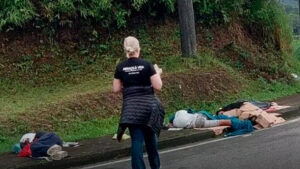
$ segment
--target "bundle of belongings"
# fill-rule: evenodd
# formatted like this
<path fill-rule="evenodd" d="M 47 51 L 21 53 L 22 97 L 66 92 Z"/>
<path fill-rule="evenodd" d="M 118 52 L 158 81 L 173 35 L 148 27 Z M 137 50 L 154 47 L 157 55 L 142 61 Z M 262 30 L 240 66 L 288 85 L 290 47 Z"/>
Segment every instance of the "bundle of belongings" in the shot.
<path fill-rule="evenodd" d="M 268 103 L 270 102 L 249 101 L 239 101 L 234 103 L 233 103 L 226 106 L 222 108 L 218 111 L 215 113 L 218 115 L 225 115 L 229 117 L 238 117 L 240 121 L 241 120 L 243 120 L 250 119 L 254 126 L 254 128 L 259 129 L 270 127 L 276 124 L 282 123 L 286 121 L 281 117 L 278 117 L 282 114 L 274 113 L 278 110 L 284 109 L 290 107 L 288 106 L 280 106 L 276 103 L 274 102 Z"/>
<path fill-rule="evenodd" d="M 213 115 L 205 111 L 195 111 L 191 109 L 177 111 L 177 112 L 169 118 L 169 123 L 166 127 L 170 130 L 175 130 L 172 128 L 194 128 L 198 130 L 210 129 L 214 131 L 217 136 L 223 133 L 225 128 L 227 132 L 225 136 L 233 136 L 247 133 L 252 132 L 254 128 L 259 129 L 269 127 L 273 125 L 281 123 L 285 121 L 282 117 L 278 117 L 280 114 L 274 112 L 280 109 L 286 108 L 289 106 L 278 106 L 275 102 L 270 103 L 266 102 L 250 101 L 238 101 L 238 102 L 230 104 L 222 108 Z"/>
<path fill-rule="evenodd" d="M 175 113 L 175 115 L 171 116 L 169 120 L 169 124 L 166 126 L 170 129 L 168 130 L 173 130 L 173 127 L 178 128 L 187 128 L 189 129 L 194 128 L 198 130 L 201 130 L 210 128 L 214 131 L 216 135 L 222 134 L 222 133 L 224 129 L 228 129 L 226 135 L 227 136 L 233 136 L 248 133 L 253 131 L 253 127 L 251 121 L 249 120 L 240 120 L 236 117 L 229 117 L 225 115 L 215 115 L 215 116 L 205 111 L 196 111 L 189 109 L 187 110 L 180 110 Z"/>
<path fill-rule="evenodd" d="M 54 160 L 60 160 L 68 156 L 67 152 L 62 150 L 62 145 L 69 146 L 76 146 L 79 144 L 75 142 L 71 142 L 63 143 L 63 142 L 58 135 L 54 134 L 56 133 L 36 132 L 38 133 L 28 133 L 22 136 L 20 143 L 14 145 L 13 150 L 14 152 L 18 154 L 18 157 L 30 157 L 36 159 L 44 159 L 49 161 Z"/>

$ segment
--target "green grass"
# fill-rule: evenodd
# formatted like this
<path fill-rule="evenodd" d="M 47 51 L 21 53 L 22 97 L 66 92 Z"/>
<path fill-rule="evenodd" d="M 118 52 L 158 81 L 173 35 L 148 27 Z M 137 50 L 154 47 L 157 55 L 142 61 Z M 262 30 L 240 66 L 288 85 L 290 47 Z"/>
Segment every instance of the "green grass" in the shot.
<path fill-rule="evenodd" d="M 22 138 L 18 136 L 15 137 L 0 137 L 0 153 L 7 152 L 11 150 L 12 150 L 13 145 L 17 143 L 18 143 L 18 141 Z"/>
<path fill-rule="evenodd" d="M 5 114 L 10 113 L 17 113 L 27 111 L 50 104 L 56 103 L 59 101 L 67 101 L 75 97 L 74 96 L 88 93 L 92 93 L 98 91 L 106 91 L 111 89 L 112 74 L 109 73 L 104 76 L 100 76 L 96 78 L 87 80 L 88 81 L 83 81 L 77 84 L 70 84 L 58 83 L 53 86 L 47 86 L 33 87 L 30 85 L 24 84 L 14 81 L 0 81 L 0 83 L 2 90 L 0 98 L 0 114 L 3 113 Z M 10 89 L 3 89 L 5 87 Z"/>
<path fill-rule="evenodd" d="M 209 70 L 215 67 L 221 67 L 229 72 L 238 80 L 247 84 L 245 90 L 233 95 L 224 95 L 221 100 L 217 101 L 205 102 L 196 100 L 192 103 L 183 102 L 181 99 L 173 99 L 174 102 L 169 105 L 165 105 L 166 111 L 166 120 L 169 115 L 180 109 L 191 108 L 198 110 L 206 110 L 213 113 L 219 108 L 225 105 L 241 99 L 270 100 L 280 97 L 294 94 L 300 92 L 300 84 L 295 82 L 294 83 L 278 82 L 275 81 L 270 83 L 261 78 L 255 81 L 248 79 L 240 72 L 215 58 L 213 52 L 206 51 L 195 58 L 185 58 L 175 55 L 168 58 L 164 58 L 160 61 L 161 65 L 164 69 L 165 73 L 190 71 L 198 67 Z M 100 77 L 84 81 L 78 84 L 74 84 L 49 86 L 44 86 L 33 88 L 32 87 L 20 84 L 14 84 L 16 87 L 16 92 L 13 94 L 9 92 L 3 92 L 1 96 L 1 113 L 9 113 L 12 119 L 14 117 L 12 112 L 17 113 L 42 107 L 47 104 L 53 104 L 64 101 L 71 101 L 77 94 L 86 94 L 101 91 L 106 91 L 111 89 L 112 72 L 111 72 Z M 67 125 L 63 124 L 59 124 L 58 130 L 56 131 L 65 141 L 75 141 L 112 134 L 116 132 L 119 116 L 112 116 L 105 119 L 96 119 L 88 121 L 76 119 Z M 0 138 L 0 152 L 4 152 L 9 151 L 14 143 L 17 143 L 22 134 L 18 131 L 31 130 L 26 128 L 26 124 L 16 127 L 15 134 L 7 133 L 7 131 L 1 131 Z"/>
<path fill-rule="evenodd" d="M 63 124 L 61 124 L 61 129 L 57 131 L 54 131 L 65 141 L 80 141 L 78 140 L 93 138 L 101 136 L 109 135 L 115 133 L 117 130 L 117 125 L 119 118 L 117 117 L 111 117 L 109 118 L 100 120 L 82 121 L 76 121 L 72 122 L 72 124 L 67 126 Z M 0 136 L 0 153 L 10 151 L 13 145 L 19 141 L 22 135 L 17 135 L 15 136 Z"/>
<path fill-rule="evenodd" d="M 62 136 L 63 140 L 68 141 L 76 141 L 84 139 L 94 138 L 99 136 L 103 136 L 115 133 L 117 130 L 117 126 L 119 118 L 114 116 L 104 119 L 100 120 L 82 121 L 74 121 L 71 125 L 62 127 L 57 133 L 61 136 Z"/>
<path fill-rule="evenodd" d="M 72 75 L 74 79 L 79 78 L 76 83 L 66 81 L 64 82 L 57 80 L 49 84 L 43 84 L 35 87 L 32 83 L 14 80 L 8 78 L 4 78 L 0 79 L 0 114 L 15 114 L 21 112 L 30 111 L 39 108 L 43 107 L 48 104 L 54 104 L 60 102 L 68 101 L 74 99 L 74 96 L 97 92 L 103 92 L 111 90 L 111 86 L 113 78 L 113 72 L 104 72 L 98 75 L 99 76 L 92 75 L 94 72 L 90 73 L 87 73 L 88 78 L 84 78 L 81 74 L 77 75 Z M 206 68 L 210 68 L 217 65 L 222 64 L 211 56 L 213 55 L 210 51 L 206 51 L 195 58 L 183 58 L 179 55 L 175 55 L 163 58 L 158 64 L 162 67 L 164 71 L 169 72 L 180 72 L 199 67 Z M 146 60 L 153 60 L 153 63 L 157 63 L 155 58 L 151 57 Z M 115 64 L 111 64 L 109 69 L 112 70 Z M 100 67 L 103 65 L 91 65 L 94 67 Z M 64 75 L 59 76 L 68 76 L 68 74 Z"/>
<path fill-rule="evenodd" d="M 295 56 L 299 62 L 300 60 L 300 40 L 298 39 L 294 39 L 293 43 L 293 47 Z"/>
<path fill-rule="evenodd" d="M 206 110 L 213 113 L 219 108 L 225 105 L 241 99 L 267 100 L 271 100 L 279 97 L 291 95 L 300 92 L 300 84 L 298 83 L 290 85 L 285 83 L 280 83 L 266 84 L 262 81 L 252 82 L 253 87 L 249 88 L 249 90 L 242 92 L 238 94 L 224 97 L 223 101 L 217 102 L 197 102 L 197 101 L 193 104 L 183 104 L 180 102 L 175 103 L 179 109 L 192 108 L 198 110 Z M 99 119 L 88 121 L 80 121 L 82 120 L 73 121 L 71 125 L 67 126 L 62 125 L 61 129 L 56 132 L 66 141 L 78 141 L 84 139 L 93 138 L 112 134 L 116 132 L 119 117 L 114 116 L 107 119 Z M 9 151 L 14 143 L 17 143 L 21 136 L 21 135 L 14 136 L 0 137 L 0 152 L 5 152 Z M 166 108 L 166 119 L 168 119 L 169 115 L 175 112 L 177 109 L 170 107 Z"/>
<path fill-rule="evenodd" d="M 267 83 L 263 81 L 257 80 L 259 81 L 255 81 L 249 82 L 248 88 L 243 91 L 237 94 L 231 95 L 226 95 L 221 101 L 203 102 L 197 102 L 197 101 L 193 104 L 188 104 L 188 105 L 177 103 L 176 104 L 180 105 L 177 107 L 188 108 L 193 108 L 197 110 L 205 110 L 213 113 L 215 112 L 221 107 L 239 100 L 250 100 L 265 101 L 269 101 L 282 97 L 292 95 L 296 93 L 300 93 L 300 85 L 299 81 L 298 83 L 289 84 L 281 82 Z M 173 111 L 167 113 L 174 113 L 174 109 Z"/>

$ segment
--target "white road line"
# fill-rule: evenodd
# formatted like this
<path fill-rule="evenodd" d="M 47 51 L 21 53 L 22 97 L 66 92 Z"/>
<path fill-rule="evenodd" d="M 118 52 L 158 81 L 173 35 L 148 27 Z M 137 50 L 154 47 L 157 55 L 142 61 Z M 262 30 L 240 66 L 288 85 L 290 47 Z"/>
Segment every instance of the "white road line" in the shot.
<path fill-rule="evenodd" d="M 172 152 L 178 151 L 195 147 L 207 144 L 218 142 L 230 139 L 233 139 L 239 137 L 247 137 L 252 135 L 253 134 L 248 134 L 246 135 L 242 135 L 229 137 L 217 139 L 207 141 L 199 143 L 189 145 L 180 147 L 178 148 L 169 149 L 169 150 L 160 151 L 159 154 L 164 154 Z M 101 164 L 90 166 L 84 167 L 80 169 L 94 169 L 94 168 L 106 166 L 115 164 L 130 161 L 131 159 L 129 158 L 125 158 L 125 159 L 109 162 Z M 258 130 L 255 132 L 260 132 L 266 130 L 281 126 L 293 123 L 300 121 L 300 118 L 296 118 L 296 119 L 291 120 L 283 123 L 281 124 L 276 125 L 270 128 L 269 128 Z M 144 157 L 147 157 L 147 155 L 144 155 Z"/>

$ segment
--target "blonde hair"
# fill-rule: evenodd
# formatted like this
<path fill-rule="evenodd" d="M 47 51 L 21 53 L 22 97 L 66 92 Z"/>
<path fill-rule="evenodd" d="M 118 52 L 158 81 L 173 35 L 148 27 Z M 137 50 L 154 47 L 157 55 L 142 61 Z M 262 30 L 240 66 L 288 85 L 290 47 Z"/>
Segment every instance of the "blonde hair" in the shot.
<path fill-rule="evenodd" d="M 136 38 L 132 36 L 129 36 L 125 38 L 124 41 L 124 48 L 126 55 L 127 58 L 130 58 L 135 52 L 139 52 L 140 51 L 140 47 L 139 42 Z"/>

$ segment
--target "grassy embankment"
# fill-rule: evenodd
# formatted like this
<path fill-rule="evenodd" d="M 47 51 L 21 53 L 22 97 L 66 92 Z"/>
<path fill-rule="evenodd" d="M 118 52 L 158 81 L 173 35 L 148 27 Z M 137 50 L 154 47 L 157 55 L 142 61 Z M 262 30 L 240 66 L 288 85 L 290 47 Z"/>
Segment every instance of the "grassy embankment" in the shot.
<path fill-rule="evenodd" d="M 96 109 L 90 108 L 94 104 L 79 105 L 80 110 L 76 110 L 77 104 L 85 104 L 84 98 L 92 102 L 103 97 L 93 97 L 102 92 L 104 93 L 111 90 L 111 83 L 113 75 L 113 69 L 117 60 L 124 56 L 118 55 L 115 60 L 111 61 L 111 69 L 106 72 L 94 73 L 90 74 L 85 71 L 77 73 L 72 72 L 68 75 L 61 74 L 58 79 L 66 79 L 65 81 L 55 80 L 43 85 L 35 87 L 32 83 L 14 81 L 9 79 L 1 82 L 1 116 L 5 117 L 9 129 L 3 129 L 1 139 L 1 151 L 8 151 L 13 143 L 17 141 L 23 133 L 37 129 L 52 130 L 56 132 L 66 140 L 71 141 L 96 137 L 113 133 L 116 129 L 118 118 L 118 113 L 111 115 L 105 115 L 103 119 L 100 114 L 104 110 L 95 103 Z M 239 66 L 233 67 L 214 56 L 214 52 L 200 52 L 198 57 L 194 58 L 182 58 L 177 54 L 162 58 L 154 58 L 150 51 L 148 56 L 143 55 L 148 59 L 160 64 L 164 70 L 164 78 L 175 72 L 191 72 L 197 75 L 197 71 L 212 72 L 219 69 L 225 70 L 230 79 L 238 82 L 225 82 L 224 86 L 228 85 L 240 89 L 233 92 L 219 91 L 208 95 L 212 98 L 203 99 L 192 96 L 196 98 L 195 100 L 185 101 L 177 96 L 184 96 L 179 93 L 166 93 L 171 96 L 165 96 L 170 102 L 166 102 L 166 111 L 168 114 L 180 109 L 190 107 L 197 109 L 204 109 L 212 112 L 216 111 L 218 107 L 239 99 L 246 99 L 267 100 L 300 92 L 300 84 L 292 82 L 287 83 L 283 81 L 268 81 L 261 77 L 253 79 L 253 77 L 247 73 L 241 72 Z M 144 52 L 147 50 L 153 51 L 155 47 L 162 44 L 156 44 L 151 47 L 142 42 Z M 161 42 L 166 46 L 162 47 L 172 52 L 173 46 L 166 42 Z M 59 119 L 61 114 L 73 114 L 65 120 Z M 192 84 L 185 84 L 193 86 L 185 90 L 193 90 L 198 88 Z M 50 113 L 52 116 L 44 118 L 43 113 Z M 222 79 L 214 82 L 208 85 L 214 85 L 214 83 L 222 83 Z M 42 121 L 42 125 L 30 125 L 33 123 L 41 123 L 38 121 Z M 96 64 L 87 67 L 96 67 L 101 66 Z M 28 118 L 28 116 L 36 116 L 36 118 Z M 223 89 L 221 85 L 216 88 Z M 117 46 L 121 49 L 121 43 Z M 179 41 L 175 34 L 174 38 Z M 171 86 L 165 85 L 166 89 Z M 210 80 L 208 78 L 199 80 Z M 228 77 L 221 77 L 226 80 Z M 71 112 L 76 111 L 75 115 Z M 28 120 L 37 120 L 30 122 Z M 50 111 L 58 111 L 56 113 Z M 194 93 L 201 95 L 200 93 Z"/>
<path fill-rule="evenodd" d="M 283 17 L 274 17 L 277 18 L 274 30 L 262 30 L 259 24 L 250 31 L 247 27 L 249 23 L 238 19 L 225 24 L 217 25 L 207 29 L 197 24 L 199 56 L 191 58 L 181 58 L 180 53 L 178 24 L 173 22 L 163 25 L 147 25 L 120 33 L 113 34 L 111 38 L 104 40 L 97 33 L 93 33 L 92 38 L 101 39 L 100 43 L 92 39 L 86 43 L 69 43 L 41 41 L 37 38 L 26 40 L 26 36 L 22 35 L 24 40 L 14 40 L 6 45 L 0 61 L 0 152 L 9 151 L 11 147 L 24 133 L 39 130 L 52 131 L 57 132 L 65 141 L 72 141 L 106 135 L 114 133 L 116 129 L 120 110 L 120 96 L 111 93 L 111 86 L 114 68 L 121 60 L 125 59 L 122 50 L 122 38 L 129 34 L 136 36 L 141 40 L 142 52 L 142 57 L 160 65 L 164 71 L 163 77 L 164 85 L 163 91 L 158 94 L 164 105 L 168 115 L 180 109 L 187 108 L 201 109 L 214 112 L 220 107 L 231 102 L 241 99 L 270 100 L 300 92 L 300 84 L 291 79 L 290 73 L 300 74 L 300 59 L 298 54 L 288 50 L 291 41 L 285 31 L 289 29 Z M 251 19 L 261 19 L 259 23 L 263 20 L 271 17 L 260 18 L 264 13 L 260 11 Z M 294 51 L 300 47 L 299 42 L 294 40 Z M 265 32 L 276 32 L 271 35 L 266 35 Z M 20 45 L 16 50 L 15 45 Z M 248 32 L 256 32 L 252 34 Z"/>

